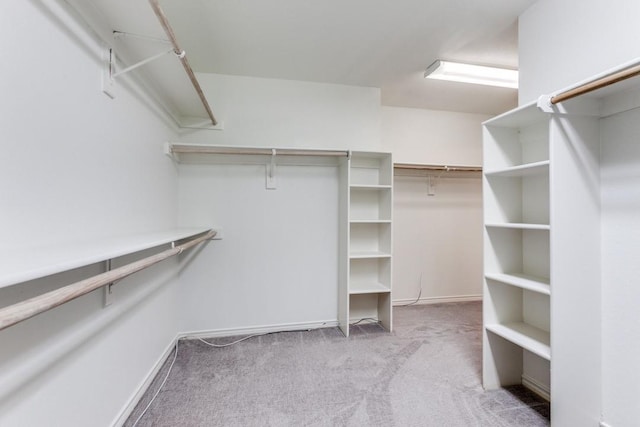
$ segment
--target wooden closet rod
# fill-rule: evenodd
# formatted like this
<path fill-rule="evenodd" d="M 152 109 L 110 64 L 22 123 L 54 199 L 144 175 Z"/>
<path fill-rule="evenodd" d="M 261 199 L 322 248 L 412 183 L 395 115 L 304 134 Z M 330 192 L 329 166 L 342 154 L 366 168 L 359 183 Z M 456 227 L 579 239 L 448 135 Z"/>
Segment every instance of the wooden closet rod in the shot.
<path fill-rule="evenodd" d="M 602 77 L 601 77 L 589 82 L 551 97 L 550 103 L 554 105 L 559 103 L 590 92 L 639 75 L 640 75 L 640 64 L 628 68 Z"/>
<path fill-rule="evenodd" d="M 180 145 L 176 144 L 170 146 L 171 153 L 180 154 L 226 154 L 249 155 L 266 155 L 270 156 L 274 154 L 274 150 L 276 155 L 301 156 L 316 156 L 339 157 L 348 157 L 349 152 L 342 150 L 313 150 L 280 148 L 274 149 L 268 148 L 236 147 L 204 146 L 206 145 Z"/>
<path fill-rule="evenodd" d="M 208 232 L 183 244 L 118 268 L 83 280 L 0 309 L 0 330 L 4 329 L 84 295 L 99 288 L 115 282 L 177 254 L 182 252 L 206 240 L 213 238 L 217 233 L 210 229 Z"/>
<path fill-rule="evenodd" d="M 394 168 L 397 169 L 420 170 L 442 171 L 461 172 L 465 171 L 472 172 L 482 172 L 482 167 L 476 166 L 458 166 L 438 165 L 418 164 L 398 163 L 394 163 Z"/>
<path fill-rule="evenodd" d="M 175 34 L 157 0 L 149 0 L 150 3 L 153 9 L 172 45 L 175 53 L 179 58 L 205 109 L 211 121 L 213 126 L 216 126 L 218 123 L 213 113 L 194 73 L 186 57 L 185 53 L 178 44 Z"/>

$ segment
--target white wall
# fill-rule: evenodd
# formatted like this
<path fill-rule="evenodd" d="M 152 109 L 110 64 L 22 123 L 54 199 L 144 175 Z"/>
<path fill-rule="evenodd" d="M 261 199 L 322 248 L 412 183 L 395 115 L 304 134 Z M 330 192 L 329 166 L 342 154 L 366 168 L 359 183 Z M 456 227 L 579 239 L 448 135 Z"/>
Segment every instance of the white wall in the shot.
<path fill-rule="evenodd" d="M 603 120 L 601 156 L 602 250 L 602 342 L 603 418 L 610 426 L 619 427 L 636 425 L 640 408 L 637 401 L 640 379 L 636 372 L 636 361 L 640 359 L 640 348 L 637 344 L 640 336 L 640 326 L 637 321 L 637 288 L 631 279 L 637 277 L 636 261 L 640 255 L 634 234 L 637 227 L 637 178 L 638 158 L 637 142 L 639 133 L 637 112 L 630 112 Z M 540 0 L 520 17 L 520 104 L 526 103 L 537 98 L 541 94 L 557 90 L 640 56 L 640 28 L 636 22 L 640 12 L 640 3 L 635 0 L 566 0 L 560 1 Z"/>
<path fill-rule="evenodd" d="M 482 293 L 482 182 L 480 174 L 459 174 L 455 176 L 443 174 L 437 182 L 434 196 L 428 196 L 427 176 L 396 176 L 394 180 L 394 300 L 399 303 L 407 303 L 415 300 L 422 288 L 421 302 L 441 302 L 480 298 Z M 482 138 L 481 123 L 490 116 L 408 108 L 382 107 L 382 137 L 383 149 L 393 152 L 395 162 L 462 165 L 482 165 Z M 439 173 L 432 173 L 434 180 Z"/>
<path fill-rule="evenodd" d="M 291 326 L 310 323 L 319 325 L 337 320 L 338 272 L 338 166 L 287 166 L 280 164 L 277 168 L 277 190 L 265 190 L 265 165 L 180 164 L 180 224 L 209 225 L 224 228 L 224 238 L 203 250 L 182 274 L 186 297 L 181 317 L 183 331 L 241 329 L 269 326 Z M 292 81 L 200 74 L 199 79 L 225 129 L 221 131 L 195 131 L 183 136 L 180 141 L 224 145 L 380 150 L 379 122 L 380 98 L 378 89 Z"/>
<path fill-rule="evenodd" d="M 640 56 L 640 28 L 637 24 L 637 18 L 640 14 L 640 2 L 635 0 L 539 0 L 519 18 L 519 67 L 520 77 L 519 104 L 523 105 L 537 99 L 541 95 L 561 89 Z"/>
<path fill-rule="evenodd" d="M 0 163 L 0 234 L 3 246 L 15 250 L 173 227 L 177 221 L 177 184 L 175 168 L 162 152 L 162 143 L 175 134 L 141 102 L 140 96 L 123 89 L 116 100 L 108 99 L 100 90 L 100 46 L 55 2 L 9 0 L 0 3 L 0 32 L 5 60 L 0 61 L 0 130 L 3 152 Z M 173 311 L 177 265 L 173 260 L 115 285 L 114 305 L 102 310 L 102 296 L 98 291 L 0 332 L 0 424 L 4 426 L 61 425 L 71 426 L 110 425 L 176 334 L 178 324 Z M 100 271 L 101 266 L 94 266 L 1 290 L 2 306 L 20 298 L 83 278 Z M 146 294 L 148 300 L 137 302 Z"/>
<path fill-rule="evenodd" d="M 198 78 L 205 93 L 212 104 L 217 118 L 224 123 L 224 131 L 198 131 L 188 132 L 182 137 L 182 142 L 209 143 L 220 145 L 231 145 L 273 147 L 335 148 L 361 150 L 380 150 L 380 89 L 329 84 L 198 73 Z"/>

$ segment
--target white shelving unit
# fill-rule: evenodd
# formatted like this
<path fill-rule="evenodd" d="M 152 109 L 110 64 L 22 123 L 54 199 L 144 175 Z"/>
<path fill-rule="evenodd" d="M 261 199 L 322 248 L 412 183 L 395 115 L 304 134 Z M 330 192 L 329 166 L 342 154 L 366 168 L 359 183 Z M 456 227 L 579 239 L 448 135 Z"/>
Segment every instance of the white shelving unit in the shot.
<path fill-rule="evenodd" d="M 553 425 L 596 425 L 599 416 L 601 303 L 600 294 L 601 267 L 600 248 L 599 163 L 599 119 L 591 99 L 563 104 L 562 111 L 544 112 L 534 104 L 529 104 L 485 122 L 483 127 L 484 153 L 483 191 L 485 224 L 484 237 L 484 284 L 483 383 L 486 390 L 520 383 L 551 400 Z"/>
<path fill-rule="evenodd" d="M 340 285 L 339 308 L 339 325 L 344 334 L 349 336 L 349 324 L 365 319 L 375 319 L 387 330 L 392 331 L 392 302 L 391 297 L 392 279 L 392 204 L 393 165 L 390 153 L 364 152 L 352 152 L 350 158 L 343 163 L 341 170 L 342 182 L 346 183 L 341 199 L 342 220 L 341 224 Z"/>
<path fill-rule="evenodd" d="M 530 105 L 484 123 L 484 180 L 483 184 L 485 219 L 484 348 L 484 386 L 488 389 L 523 382 L 523 378 L 537 376 L 536 381 L 548 389 L 551 354 L 550 300 L 552 293 L 550 262 L 550 199 L 549 180 L 551 164 L 549 142 L 550 116 Z"/>

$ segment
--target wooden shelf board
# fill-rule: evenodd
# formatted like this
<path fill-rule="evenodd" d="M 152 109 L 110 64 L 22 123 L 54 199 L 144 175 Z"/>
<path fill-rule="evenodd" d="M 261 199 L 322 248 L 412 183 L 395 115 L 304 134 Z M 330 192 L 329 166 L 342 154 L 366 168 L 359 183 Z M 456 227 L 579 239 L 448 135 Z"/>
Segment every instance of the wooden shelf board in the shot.
<path fill-rule="evenodd" d="M 2 250 L 3 266 L 0 270 L 0 288 L 9 286 L 104 261 L 187 238 L 206 232 L 209 229 L 201 228 L 199 229 L 179 229 L 117 237 L 100 239 L 89 241 L 63 243 L 44 247 L 35 247 L 18 250 Z"/>
<path fill-rule="evenodd" d="M 550 333 L 522 322 L 509 322 L 502 324 L 488 324 L 484 327 L 489 331 L 547 360 L 551 360 L 550 339 Z"/>
<path fill-rule="evenodd" d="M 354 251 L 349 254 L 350 259 L 356 259 L 377 258 L 390 258 L 391 254 L 387 252 L 377 251 Z"/>
<path fill-rule="evenodd" d="M 550 225 L 546 224 L 517 223 L 486 223 L 484 227 L 491 228 L 507 228 L 529 230 L 550 230 Z"/>
<path fill-rule="evenodd" d="M 520 165 L 484 172 L 487 177 L 520 177 L 536 175 L 541 175 L 549 172 L 550 160 L 543 161 Z"/>
<path fill-rule="evenodd" d="M 516 273 L 507 274 L 501 273 L 492 273 L 484 275 L 488 279 L 536 292 L 547 295 L 550 295 L 550 288 L 549 279 L 540 277 Z"/>
<path fill-rule="evenodd" d="M 390 288 L 378 282 L 366 281 L 351 281 L 349 285 L 349 295 L 360 294 L 383 293 L 387 293 L 391 292 Z"/>

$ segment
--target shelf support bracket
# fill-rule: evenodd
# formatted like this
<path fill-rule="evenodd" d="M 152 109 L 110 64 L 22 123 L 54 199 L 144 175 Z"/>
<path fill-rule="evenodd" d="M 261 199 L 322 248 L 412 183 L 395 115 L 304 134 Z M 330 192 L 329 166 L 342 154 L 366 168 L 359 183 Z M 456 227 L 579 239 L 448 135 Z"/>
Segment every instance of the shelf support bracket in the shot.
<path fill-rule="evenodd" d="M 107 47 L 104 53 L 104 64 L 102 85 L 102 89 L 105 94 L 112 98 L 115 98 L 115 84 L 116 78 L 125 74 L 146 64 L 162 57 L 170 53 L 175 53 L 178 58 L 182 58 L 185 56 L 185 52 L 176 53 L 172 48 L 161 52 L 155 55 L 116 72 L 116 55 L 112 47 Z"/>
<path fill-rule="evenodd" d="M 108 307 L 112 302 L 112 287 L 115 283 L 116 282 L 111 282 L 104 286 L 103 287 L 103 292 L 104 298 L 103 303 L 103 307 Z M 112 270 L 111 259 L 107 259 L 105 262 L 105 272 L 108 272 Z"/>
<path fill-rule="evenodd" d="M 266 166 L 266 189 L 270 190 L 277 189 L 276 174 L 276 149 L 272 149 L 271 160 Z"/>
<path fill-rule="evenodd" d="M 114 56 L 116 55 L 111 55 L 110 58 L 112 61 L 110 64 L 111 75 L 112 79 L 117 77 L 133 70 L 137 68 L 162 57 L 170 53 L 174 52 L 173 48 L 164 51 L 159 53 L 153 56 L 143 60 L 137 63 L 125 68 L 122 70 L 115 72 L 115 63 Z M 185 53 L 183 50 L 179 55 L 176 55 L 181 58 L 184 57 Z"/>

